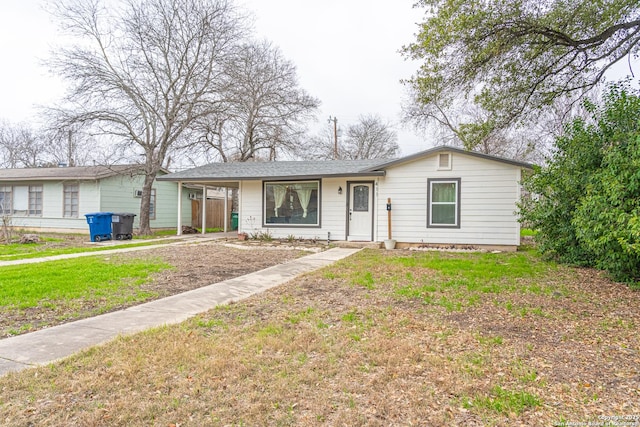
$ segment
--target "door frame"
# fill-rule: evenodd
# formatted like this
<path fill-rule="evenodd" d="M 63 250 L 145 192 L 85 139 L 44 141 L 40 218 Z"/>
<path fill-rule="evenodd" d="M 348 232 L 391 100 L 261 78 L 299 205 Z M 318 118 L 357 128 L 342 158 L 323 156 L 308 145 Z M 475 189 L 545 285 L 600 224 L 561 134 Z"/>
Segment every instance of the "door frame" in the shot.
<path fill-rule="evenodd" d="M 346 199 L 345 220 L 346 226 L 345 228 L 346 232 L 345 236 L 345 240 L 348 240 L 350 233 L 349 227 L 350 229 L 349 213 L 351 201 L 351 186 L 361 184 L 371 184 L 371 223 L 370 238 L 368 241 L 374 242 L 375 213 L 375 181 L 371 180 L 363 181 L 357 180 L 359 181 L 346 181 L 346 186 L 347 190 Z"/>

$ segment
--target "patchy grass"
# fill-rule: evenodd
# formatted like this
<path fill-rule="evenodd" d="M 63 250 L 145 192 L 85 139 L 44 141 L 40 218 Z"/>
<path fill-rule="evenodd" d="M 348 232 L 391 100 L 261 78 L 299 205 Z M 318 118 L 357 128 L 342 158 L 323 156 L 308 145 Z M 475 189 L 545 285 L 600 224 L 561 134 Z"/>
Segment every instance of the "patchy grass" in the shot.
<path fill-rule="evenodd" d="M 167 243 L 167 240 L 162 240 L 146 241 L 138 243 L 130 243 L 105 246 L 87 246 L 82 244 L 78 246 L 60 247 L 48 247 L 46 242 L 59 242 L 59 239 L 45 239 L 42 243 L 30 244 L 8 244 L 0 245 L 0 261 L 5 261 L 45 257 L 59 255 L 80 253 L 87 252 L 97 252 L 116 249 L 147 246 L 159 244 Z"/>
<path fill-rule="evenodd" d="M 158 260 L 125 259 L 119 257 L 115 260 L 110 258 L 88 257 L 81 260 L 75 259 L 33 264 L 26 268 L 22 265 L 2 267 L 0 279 L 0 308 L 26 309 L 45 304 L 55 309 L 58 304 L 69 305 L 78 300 L 99 299 L 107 306 L 116 302 L 123 296 L 123 290 L 144 283 L 150 274 L 170 267 L 169 265 Z M 136 298 L 134 294 L 126 298 Z"/>
<path fill-rule="evenodd" d="M 107 312 L 119 307 L 133 305 L 157 296 L 143 288 L 154 273 L 171 268 L 171 266 L 157 259 L 85 257 L 86 258 L 56 261 L 28 265 L 4 266 L 0 271 L 0 308 L 3 318 L 0 329 L 1 335 L 14 335 L 30 331 L 34 328 L 33 322 L 37 321 L 42 328 L 41 319 L 33 318 L 32 322 L 24 321 L 37 313 L 47 312 L 48 317 L 61 321 L 91 316 Z M 12 322 L 13 318 L 21 321 Z"/>
<path fill-rule="evenodd" d="M 640 414 L 640 339 L 638 335 L 640 293 L 608 280 L 593 270 L 571 269 L 544 262 L 533 252 L 510 254 L 448 254 L 365 250 L 350 258 L 242 302 L 218 308 L 181 324 L 122 338 L 51 365 L 0 378 L 0 418 L 6 425 L 214 425 L 381 425 L 500 426 L 598 422 L 602 417 Z M 538 307 L 543 317 L 532 311 Z"/>

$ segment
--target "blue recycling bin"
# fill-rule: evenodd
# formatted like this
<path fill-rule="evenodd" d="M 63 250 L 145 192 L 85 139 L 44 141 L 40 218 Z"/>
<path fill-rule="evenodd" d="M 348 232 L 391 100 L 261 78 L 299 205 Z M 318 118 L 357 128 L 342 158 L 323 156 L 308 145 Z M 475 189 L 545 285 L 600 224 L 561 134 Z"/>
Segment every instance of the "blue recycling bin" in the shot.
<path fill-rule="evenodd" d="M 97 212 L 93 213 L 84 214 L 89 225 L 91 240 L 93 242 L 99 242 L 103 240 L 110 240 L 112 237 L 112 212 Z"/>

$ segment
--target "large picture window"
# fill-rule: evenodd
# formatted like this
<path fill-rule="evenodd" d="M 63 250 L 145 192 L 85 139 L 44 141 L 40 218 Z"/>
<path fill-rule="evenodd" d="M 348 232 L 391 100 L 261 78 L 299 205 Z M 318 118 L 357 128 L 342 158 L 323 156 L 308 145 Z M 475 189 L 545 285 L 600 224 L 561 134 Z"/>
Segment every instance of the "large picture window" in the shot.
<path fill-rule="evenodd" d="M 293 181 L 289 182 L 266 182 L 264 185 L 264 225 L 309 226 L 320 226 L 319 209 L 319 193 L 320 185 L 319 181 Z"/>
<path fill-rule="evenodd" d="M 427 227 L 439 227 L 460 228 L 460 178 L 454 179 L 428 179 L 428 200 Z"/>

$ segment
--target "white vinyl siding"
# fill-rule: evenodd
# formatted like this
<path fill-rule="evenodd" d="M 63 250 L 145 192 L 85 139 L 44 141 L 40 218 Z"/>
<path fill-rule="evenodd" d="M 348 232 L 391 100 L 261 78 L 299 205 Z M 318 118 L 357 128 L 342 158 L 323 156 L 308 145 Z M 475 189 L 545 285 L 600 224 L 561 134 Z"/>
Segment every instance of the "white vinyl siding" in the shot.
<path fill-rule="evenodd" d="M 385 204 L 388 197 L 392 200 L 392 226 L 393 238 L 401 242 L 436 244 L 503 245 L 518 245 L 520 240 L 519 233 L 520 228 L 516 214 L 516 203 L 520 195 L 520 167 L 504 163 L 456 153 L 451 153 L 451 170 L 439 170 L 439 156 L 435 155 L 396 165 L 387 169 L 385 177 L 379 178 L 377 204 L 378 225 L 375 238 L 379 241 L 385 238 L 387 231 L 387 222 Z M 460 206 L 459 219 L 459 228 L 444 228 L 426 227 L 428 204 L 428 179 L 460 180 L 459 199 Z"/>
<path fill-rule="evenodd" d="M 320 181 L 320 227 L 275 227 L 269 224 L 263 225 L 263 208 L 262 204 L 263 190 L 263 182 L 258 180 L 254 181 L 242 181 L 240 188 L 239 232 L 245 232 L 249 234 L 268 231 L 275 238 L 286 238 L 290 236 L 307 239 L 326 240 L 330 233 L 331 240 L 346 240 L 346 228 L 348 213 L 346 206 L 347 200 L 347 180 L 353 180 L 353 178 L 327 178 Z M 363 181 L 373 181 L 374 178 L 361 177 Z M 339 194 L 340 186 L 343 191 Z"/>

